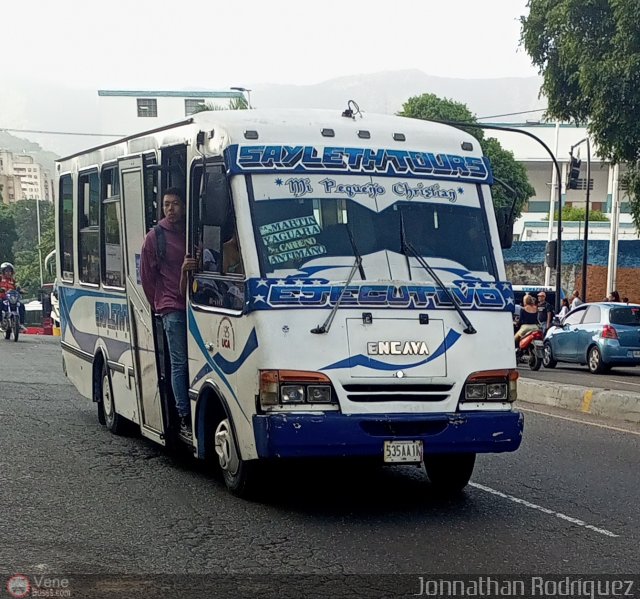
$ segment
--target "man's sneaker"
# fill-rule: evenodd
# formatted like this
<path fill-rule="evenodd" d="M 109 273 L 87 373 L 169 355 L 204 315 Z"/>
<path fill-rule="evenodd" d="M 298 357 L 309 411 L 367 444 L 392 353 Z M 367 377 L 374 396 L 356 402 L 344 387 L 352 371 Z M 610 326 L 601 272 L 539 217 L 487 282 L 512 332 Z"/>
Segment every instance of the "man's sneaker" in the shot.
<path fill-rule="evenodd" d="M 25 333 L 27 332 L 27 328 L 22 324 L 20 324 L 19 327 L 20 332 Z"/>
<path fill-rule="evenodd" d="M 186 438 L 192 439 L 192 433 L 191 416 L 181 416 L 180 419 L 180 426 L 179 431 L 181 436 L 188 437 Z"/>

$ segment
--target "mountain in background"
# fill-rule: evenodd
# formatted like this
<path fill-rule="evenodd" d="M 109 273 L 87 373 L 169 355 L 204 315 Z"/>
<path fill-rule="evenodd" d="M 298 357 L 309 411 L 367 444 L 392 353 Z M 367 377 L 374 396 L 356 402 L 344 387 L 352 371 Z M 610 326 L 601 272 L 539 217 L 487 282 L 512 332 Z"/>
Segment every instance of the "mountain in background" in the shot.
<path fill-rule="evenodd" d="M 252 89 L 251 102 L 255 108 L 328 108 L 342 111 L 347 105 L 348 100 L 355 100 L 363 112 L 397 113 L 409 97 L 425 93 L 431 93 L 464 103 L 479 117 L 483 117 L 535 110 L 546 107 L 545 100 L 538 97 L 541 81 L 539 77 L 486 79 L 461 79 L 432 77 L 419 70 L 401 70 L 341 77 L 316 84 L 303 86 L 266 84 L 246 85 Z M 18 81 L 2 81 L 0 73 L 0 129 L 23 129 L 60 132 L 55 134 L 8 131 L 13 135 L 26 138 L 49 150 L 64 156 L 115 139 L 102 137 L 63 135 L 63 132 L 86 133 L 120 133 L 116 122 L 110 127 L 114 130 L 103 131 L 98 112 L 97 89 L 75 88 L 59 84 Z M 542 112 L 494 118 L 491 121 L 513 121 L 522 122 L 528 119 L 538 120 Z M 187 88 L 191 91 L 216 89 L 205 84 Z"/>

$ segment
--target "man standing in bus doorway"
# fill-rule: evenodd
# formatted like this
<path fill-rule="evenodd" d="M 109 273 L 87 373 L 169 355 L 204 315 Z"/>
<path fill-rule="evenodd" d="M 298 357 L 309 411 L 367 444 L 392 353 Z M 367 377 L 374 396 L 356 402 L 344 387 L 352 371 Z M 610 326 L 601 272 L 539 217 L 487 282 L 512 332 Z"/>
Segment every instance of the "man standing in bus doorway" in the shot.
<path fill-rule="evenodd" d="M 140 273 L 143 289 L 153 311 L 161 316 L 168 344 L 171 366 L 171 382 L 177 410 L 180 420 L 180 433 L 191 438 L 192 434 L 190 402 L 188 395 L 187 331 L 186 320 L 186 274 L 196 268 L 196 260 L 186 255 L 186 213 L 184 201 L 181 192 L 176 188 L 170 188 L 164 191 L 162 205 L 164 216 L 146 236 L 141 250 Z"/>

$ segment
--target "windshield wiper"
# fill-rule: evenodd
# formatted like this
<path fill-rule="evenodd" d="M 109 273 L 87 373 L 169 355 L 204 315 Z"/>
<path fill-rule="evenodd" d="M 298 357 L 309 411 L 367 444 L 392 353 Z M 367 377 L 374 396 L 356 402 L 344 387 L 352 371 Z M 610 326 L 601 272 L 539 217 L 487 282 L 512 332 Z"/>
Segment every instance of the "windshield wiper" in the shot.
<path fill-rule="evenodd" d="M 427 272 L 432 278 L 437 285 L 446 295 L 453 305 L 466 327 L 463 332 L 467 334 L 474 334 L 477 332 L 449 289 L 442 282 L 433 269 L 421 255 L 415 249 L 406 238 L 403 214 L 400 210 L 401 236 L 401 250 L 404 255 L 407 256 L 406 250 L 408 250 L 418 262 Z"/>
<path fill-rule="evenodd" d="M 349 226 L 345 224 L 350 243 L 352 247 L 355 260 L 344 286 L 335 304 L 327 318 L 323 324 L 311 329 L 310 333 L 317 334 L 323 334 L 328 333 L 346 290 L 352 281 L 355 275 L 355 272 L 358 271 L 362 280 L 365 281 L 365 273 L 362 264 L 362 258 L 358 250 L 351 230 Z"/>

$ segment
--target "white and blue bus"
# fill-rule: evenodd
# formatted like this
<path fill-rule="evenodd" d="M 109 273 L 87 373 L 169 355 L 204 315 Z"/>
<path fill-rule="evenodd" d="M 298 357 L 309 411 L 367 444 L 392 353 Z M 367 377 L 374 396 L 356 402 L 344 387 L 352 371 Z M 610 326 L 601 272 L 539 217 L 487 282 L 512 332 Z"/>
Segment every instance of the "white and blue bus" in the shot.
<path fill-rule="evenodd" d="M 492 172 L 476 139 L 458 129 L 432 122 L 369 114 L 355 118 L 347 111 L 207 111 L 170 126 L 132 136 L 57 161 L 57 262 L 64 370 L 79 392 L 97 403 L 99 420 L 116 434 L 134 426 L 157 443 L 188 447 L 198 457 L 220 466 L 229 490 L 241 496 L 259 488 L 264 463 L 289 458 L 370 458 L 386 464 L 423 464 L 434 488 L 457 492 L 469 482 L 477 453 L 515 451 L 521 443 L 524 417 L 512 406 L 518 392 L 512 332 L 513 291 L 505 276 L 499 230 L 491 198 Z M 143 238 L 159 219 L 162 194 L 169 186 L 184 189 L 187 205 L 187 251 L 199 259 L 199 268 L 190 279 L 187 292 L 188 356 L 194 438 L 180 438 L 173 405 L 163 333 L 140 288 L 139 263 Z M 232 267 L 222 259 L 232 238 L 236 245 Z"/>

